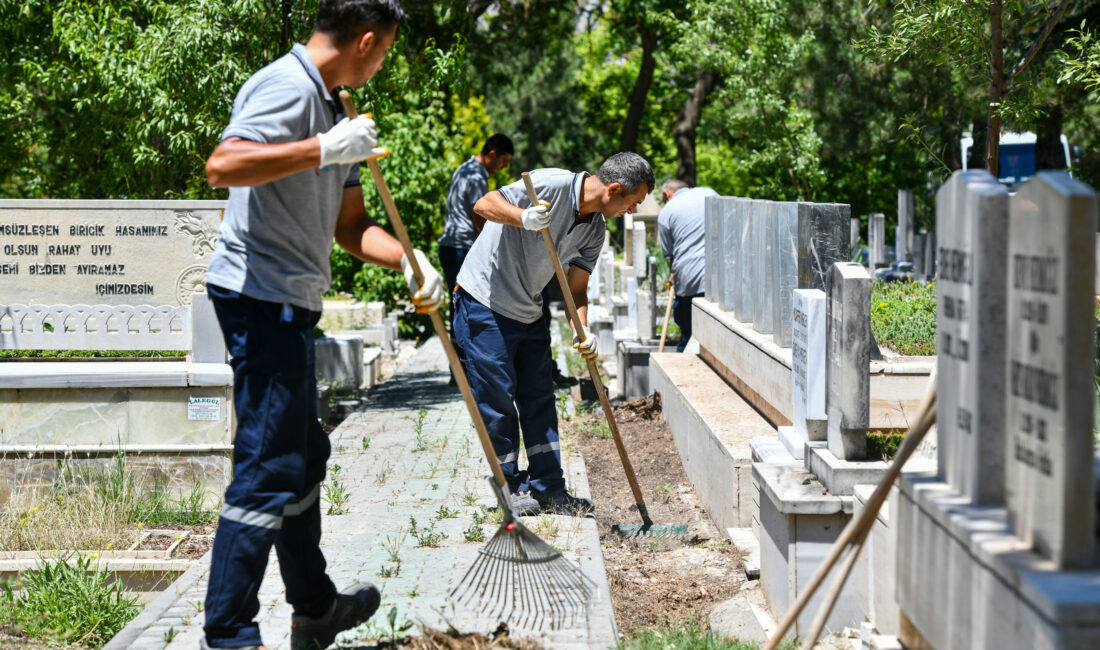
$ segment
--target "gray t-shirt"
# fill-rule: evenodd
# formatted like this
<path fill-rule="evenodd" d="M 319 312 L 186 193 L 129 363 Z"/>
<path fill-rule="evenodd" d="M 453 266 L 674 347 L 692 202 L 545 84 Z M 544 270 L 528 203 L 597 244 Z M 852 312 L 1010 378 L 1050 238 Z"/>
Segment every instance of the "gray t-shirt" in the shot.
<path fill-rule="evenodd" d="M 465 259 L 457 278 L 459 285 L 479 302 L 500 315 L 526 323 L 532 323 L 542 317 L 542 291 L 554 276 L 554 270 L 541 233 L 488 221 Z M 591 213 L 578 221 L 582 185 L 587 172 L 575 173 L 561 169 L 541 169 L 530 172 L 538 198 L 550 202 L 551 223 L 549 228 L 561 261 L 589 272 L 594 268 L 604 241 L 605 219 L 601 213 Z M 523 181 L 518 181 L 498 190 L 509 203 L 524 208 L 531 206 Z"/>
<path fill-rule="evenodd" d="M 208 282 L 266 302 L 288 303 L 316 311 L 322 310 L 322 294 L 331 285 L 330 255 L 344 187 L 359 185 L 358 164 L 310 169 L 255 187 L 231 187 L 225 215 L 207 274 Z M 322 81 L 319 72 L 303 46 L 296 43 L 292 51 L 254 74 L 241 88 L 235 100 L 229 125 L 222 133 L 223 140 L 234 136 L 257 142 L 270 144 L 300 141 L 331 129 L 343 116 Z"/>
<path fill-rule="evenodd" d="M 678 190 L 661 210 L 658 216 L 658 233 L 664 255 L 672 260 L 671 269 L 675 275 L 674 290 L 677 296 L 693 296 L 703 292 L 705 264 L 704 223 L 704 201 L 707 196 L 719 196 L 715 190 L 704 187 L 697 187 Z"/>
<path fill-rule="evenodd" d="M 488 192 L 488 171 L 475 157 L 471 157 L 456 170 L 452 178 L 446 201 L 446 218 L 443 233 L 439 240 L 439 245 L 463 249 L 471 248 L 478 234 L 473 224 L 473 205 Z"/>

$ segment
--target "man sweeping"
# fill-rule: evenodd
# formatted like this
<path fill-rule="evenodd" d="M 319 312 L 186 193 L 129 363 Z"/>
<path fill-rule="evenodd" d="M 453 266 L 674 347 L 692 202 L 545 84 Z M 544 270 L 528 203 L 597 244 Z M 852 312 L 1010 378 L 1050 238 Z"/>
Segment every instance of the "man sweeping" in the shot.
<path fill-rule="evenodd" d="M 468 373 L 472 389 L 509 486 L 515 511 L 522 515 L 550 512 L 570 514 L 591 509 L 591 502 L 568 493 L 561 464 L 551 365 L 550 335 L 542 311 L 542 290 L 554 276 L 554 268 L 538 231 L 548 227 L 562 259 L 570 260 L 569 285 L 583 325 L 587 326 L 587 284 L 603 244 L 606 218 L 616 218 L 635 208 L 656 184 L 650 163 L 635 153 L 619 153 L 607 159 L 595 175 L 556 169 L 540 169 L 529 173 L 540 200 L 549 204 L 532 205 L 521 181 L 482 196 L 473 209 L 488 222 L 464 261 L 454 296 L 454 335 Z M 584 329 L 573 345 L 587 359 L 598 355 L 597 340 Z M 518 468 L 521 429 L 528 462 L 525 470 Z"/>
<path fill-rule="evenodd" d="M 366 621 L 380 605 L 380 591 L 368 583 L 356 583 L 339 593 L 328 576 L 321 548 L 320 485 L 324 478 L 331 444 L 318 423 L 313 332 L 321 314 L 323 293 L 331 283 L 329 259 L 334 237 L 341 247 L 360 259 L 404 272 L 415 304 L 423 311 L 436 310 L 443 296 L 442 279 L 419 250 L 413 253 L 425 277 L 418 287 L 400 243 L 366 216 L 357 163 L 377 152 L 374 122 L 367 117 L 345 118 L 333 97 L 338 86 L 363 86 L 381 67 L 405 13 L 396 0 L 321 0 L 314 32 L 307 42 L 253 75 L 240 89 L 222 140 L 205 165 L 210 185 L 230 188 L 225 216 L 207 275 L 208 288 L 232 361 L 237 428 L 233 456 L 233 479 L 227 490 L 212 551 L 201 648 L 261 648 L 258 592 L 274 545 L 292 614 L 291 648 L 327 648 L 338 633 Z"/>
<path fill-rule="evenodd" d="M 689 188 L 683 180 L 671 179 L 662 184 L 662 194 L 665 204 L 658 216 L 658 234 L 664 256 L 669 260 L 674 280 L 673 317 L 682 334 L 677 347 L 677 352 L 683 352 L 692 334 L 692 299 L 703 295 L 703 287 L 705 267 L 704 213 L 706 196 L 719 196 L 713 189 L 702 187 Z"/>

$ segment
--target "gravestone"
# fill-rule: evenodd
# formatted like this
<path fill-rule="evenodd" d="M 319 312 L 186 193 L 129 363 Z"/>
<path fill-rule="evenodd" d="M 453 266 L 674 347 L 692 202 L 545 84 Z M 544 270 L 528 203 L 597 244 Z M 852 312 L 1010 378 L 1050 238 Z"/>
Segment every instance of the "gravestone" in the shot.
<path fill-rule="evenodd" d="M 640 329 L 639 324 L 639 319 L 637 279 L 631 274 L 626 271 L 631 267 L 624 267 L 624 274 L 626 286 L 627 316 L 627 329 L 635 331 L 635 336 Z"/>
<path fill-rule="evenodd" d="M 613 253 L 609 250 L 604 250 L 601 254 L 601 280 L 602 286 L 601 303 L 610 311 L 613 305 L 612 297 L 615 293 L 615 270 Z"/>
<path fill-rule="evenodd" d="M 923 270 L 926 278 L 931 279 L 936 278 L 936 237 L 934 232 L 927 235 L 924 251 L 924 261 Z"/>
<path fill-rule="evenodd" d="M 623 214 L 621 224 L 621 229 L 624 260 L 624 265 L 629 266 L 634 266 L 633 231 L 634 222 L 632 213 L 628 212 Z"/>
<path fill-rule="evenodd" d="M 924 251 L 927 240 L 927 235 L 923 233 L 913 235 L 913 269 L 914 279 L 922 281 L 926 279 L 924 268 Z"/>
<path fill-rule="evenodd" d="M 601 294 L 602 268 L 602 261 L 598 259 L 590 275 L 586 293 L 589 303 L 598 303 L 598 299 Z"/>
<path fill-rule="evenodd" d="M 754 311 L 755 300 L 754 294 L 758 289 L 757 285 L 758 265 L 753 244 L 755 223 L 763 218 L 763 214 L 767 201 L 746 199 L 742 205 L 742 218 L 735 222 L 739 229 L 737 246 L 741 280 L 739 293 L 735 295 L 734 310 L 736 319 L 744 323 L 752 323 L 755 316 Z"/>
<path fill-rule="evenodd" d="M 914 230 L 914 194 L 912 190 L 898 190 L 898 224 L 896 228 L 895 244 L 896 260 L 901 261 L 911 261 L 912 250 L 913 246 L 912 241 Z"/>
<path fill-rule="evenodd" d="M 642 278 L 646 276 L 649 271 L 646 263 L 648 259 L 646 239 L 646 226 L 645 222 L 639 221 L 633 224 L 632 236 L 634 275 L 637 278 Z"/>
<path fill-rule="evenodd" d="M 827 440 L 826 385 L 826 293 L 817 289 L 796 289 L 793 293 L 792 322 L 792 390 L 793 426 L 803 440 Z"/>
<path fill-rule="evenodd" d="M 205 290 L 205 275 L 217 237 L 225 201 L 66 200 L 0 200 L 0 293 L 7 304 L 34 304 L 181 305 L 190 304 L 192 292 Z"/>
<path fill-rule="evenodd" d="M 873 213 L 869 216 L 868 227 L 868 267 L 873 271 L 880 266 L 885 265 L 886 261 L 885 238 L 885 215 L 882 213 Z"/>
<path fill-rule="evenodd" d="M 945 262 L 936 288 L 938 470 L 941 478 L 977 505 L 998 505 L 1004 501 L 1004 418 L 1006 262 L 1008 231 L 1008 190 L 986 171 L 956 172 L 937 192 L 936 223 L 940 238 L 940 258 Z"/>
<path fill-rule="evenodd" d="M 1038 172 L 1009 200 L 1006 412 L 1005 492 L 1009 521 L 1018 536 L 1061 569 L 1080 569 L 1092 567 L 1095 538 L 1094 411 L 1095 384 L 1094 239 L 1097 228 L 1097 193 L 1064 172 Z M 941 276 L 947 274 L 948 260 L 941 254 Z"/>
<path fill-rule="evenodd" d="M 719 248 L 721 237 L 720 229 L 717 217 L 717 197 L 707 196 L 704 201 L 704 294 L 710 300 L 717 302 L 720 296 L 718 280 L 721 255 Z"/>
<path fill-rule="evenodd" d="M 801 204 L 794 202 L 776 202 L 776 216 L 772 239 L 770 273 L 775 285 L 772 303 L 775 342 L 782 347 L 791 347 L 792 335 L 791 331 L 792 325 L 793 291 L 798 288 L 800 237 L 799 219 Z"/>
<path fill-rule="evenodd" d="M 849 232 L 850 250 L 854 251 L 857 250 L 860 244 L 861 236 L 861 225 L 859 217 L 851 217 L 850 220 Z"/>
<path fill-rule="evenodd" d="M 870 353 L 872 342 L 870 328 L 870 299 L 871 279 L 867 271 L 862 265 L 847 262 L 833 264 L 830 274 L 827 316 L 827 376 L 828 450 L 840 460 L 863 460 L 866 456 L 866 434 L 869 422 L 869 375 Z"/>
<path fill-rule="evenodd" d="M 766 201 L 759 220 L 754 224 L 753 240 L 756 275 L 755 290 L 753 294 L 754 306 L 753 329 L 763 334 L 774 334 L 776 325 L 774 306 L 777 290 L 776 279 L 772 272 L 773 243 L 777 226 L 778 206 L 776 202 Z"/>
<path fill-rule="evenodd" d="M 729 311 L 734 309 L 733 297 L 740 287 L 735 285 L 740 282 L 737 270 L 739 243 L 737 236 L 736 209 L 739 199 L 731 197 L 708 197 L 704 200 L 714 203 L 718 225 L 720 249 L 721 253 L 717 264 L 718 272 L 718 294 L 717 301 L 721 309 Z"/>
<path fill-rule="evenodd" d="M 851 260 L 851 248 L 858 245 L 859 229 L 859 218 L 850 218 L 850 206 L 846 204 L 828 203 L 800 203 L 798 215 L 798 288 L 827 290 L 826 281 L 830 267 L 835 262 L 846 262 Z M 855 225 L 855 240 L 851 240 L 849 234 L 845 232 L 845 224 Z"/>

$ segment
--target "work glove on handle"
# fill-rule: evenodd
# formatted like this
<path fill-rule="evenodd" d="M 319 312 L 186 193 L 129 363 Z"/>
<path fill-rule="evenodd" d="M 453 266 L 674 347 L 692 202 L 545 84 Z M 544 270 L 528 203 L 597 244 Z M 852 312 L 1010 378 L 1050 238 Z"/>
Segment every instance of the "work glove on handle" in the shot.
<path fill-rule="evenodd" d="M 333 164 L 349 164 L 386 154 L 384 149 L 377 148 L 377 139 L 374 121 L 365 115 L 361 115 L 353 119 L 344 118 L 328 131 L 317 136 L 320 144 L 320 168 Z"/>
<path fill-rule="evenodd" d="M 537 231 L 547 228 L 551 222 L 551 217 L 548 211 L 549 203 L 545 201 L 539 201 L 539 203 L 523 210 L 521 218 L 524 229 Z"/>
<path fill-rule="evenodd" d="M 414 249 L 413 252 L 423 277 L 423 284 L 418 285 L 414 276 L 413 268 L 408 259 L 407 255 L 403 255 L 401 261 L 404 277 L 417 313 L 428 313 L 437 311 L 443 299 L 444 294 L 442 277 L 439 273 L 429 262 L 425 254 L 420 249 Z"/>
<path fill-rule="evenodd" d="M 583 339 L 579 336 L 575 335 L 573 339 L 573 348 L 579 352 L 584 357 L 586 361 L 596 359 L 598 355 L 598 340 L 587 331 L 582 325 L 580 329 L 580 334 L 583 335 Z"/>

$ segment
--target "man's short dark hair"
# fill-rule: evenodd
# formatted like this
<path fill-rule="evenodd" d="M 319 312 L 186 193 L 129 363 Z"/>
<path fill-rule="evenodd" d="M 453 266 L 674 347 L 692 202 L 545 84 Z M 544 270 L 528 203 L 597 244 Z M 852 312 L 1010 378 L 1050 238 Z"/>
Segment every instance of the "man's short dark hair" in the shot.
<path fill-rule="evenodd" d="M 400 24 L 406 19 L 407 15 L 398 0 L 320 0 L 314 30 L 329 35 L 338 44 L 346 43 L 366 31 L 379 31 L 388 30 Z"/>
<path fill-rule="evenodd" d="M 619 183 L 627 194 L 632 193 L 644 184 L 648 193 L 655 188 L 655 177 L 651 166 L 644 158 L 634 152 L 620 152 L 610 157 L 604 161 L 596 175 L 604 184 Z"/>
<path fill-rule="evenodd" d="M 514 155 L 514 146 L 512 140 L 507 136 L 501 133 L 496 133 L 487 139 L 480 153 L 482 155 L 486 155 L 491 152 L 496 152 L 499 154 L 505 154 Z"/>

